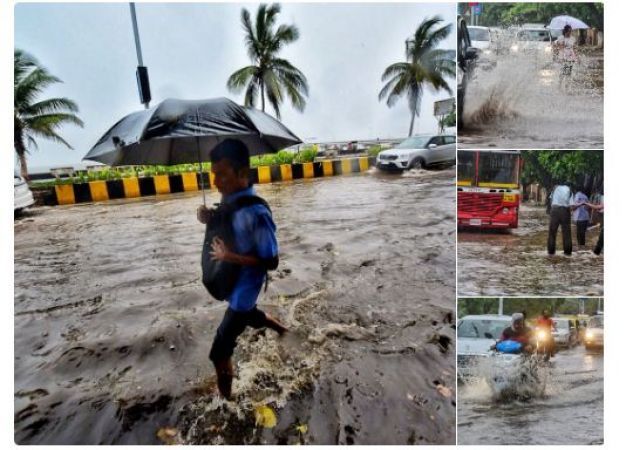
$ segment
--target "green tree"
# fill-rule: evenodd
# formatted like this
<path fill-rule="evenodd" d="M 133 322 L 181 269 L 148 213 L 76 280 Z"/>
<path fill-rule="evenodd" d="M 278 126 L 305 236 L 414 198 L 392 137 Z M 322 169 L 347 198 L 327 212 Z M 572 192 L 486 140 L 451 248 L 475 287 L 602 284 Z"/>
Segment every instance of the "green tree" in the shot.
<path fill-rule="evenodd" d="M 78 112 L 78 107 L 73 101 L 66 98 L 51 98 L 43 100 L 38 99 L 43 90 L 52 84 L 62 81 L 52 75 L 32 56 L 18 48 L 14 52 L 14 147 L 20 162 L 20 170 L 23 178 L 28 180 L 28 172 L 26 156 L 29 146 L 37 148 L 36 138 L 44 138 L 64 144 L 68 148 L 72 149 L 71 145 L 58 134 L 58 130 L 63 124 L 71 123 L 82 127 L 83 123 L 74 113 Z"/>
<path fill-rule="evenodd" d="M 541 23 L 548 24 L 551 19 L 556 16 L 566 14 L 581 19 L 590 26 L 603 30 L 603 18 L 604 8 L 603 4 L 599 2 L 593 3 L 563 3 L 548 2 L 544 3 L 483 3 L 483 11 L 480 17 L 480 24 L 487 26 L 504 26 L 519 25 L 525 23 Z"/>
<path fill-rule="evenodd" d="M 603 151 L 564 151 L 550 150 L 548 151 L 529 151 L 523 152 L 524 167 L 522 174 L 522 183 L 526 185 L 535 182 L 548 189 L 556 184 L 569 181 L 589 191 L 603 190 Z"/>
<path fill-rule="evenodd" d="M 451 33 L 452 23 L 436 29 L 442 20 L 438 17 L 424 19 L 406 45 L 406 61 L 394 63 L 386 68 L 381 78 L 385 84 L 379 94 L 379 102 L 385 99 L 389 107 L 394 106 L 398 99 L 405 96 L 408 98 L 408 104 L 411 117 L 409 136 L 413 134 L 415 116 L 419 117 L 422 96 L 425 87 L 429 87 L 436 91 L 443 89 L 452 95 L 452 91 L 445 77 L 454 77 L 456 73 L 455 55 L 453 51 L 435 48 Z"/>
<path fill-rule="evenodd" d="M 232 92 L 239 93 L 245 89 L 244 105 L 249 106 L 255 106 L 260 95 L 261 110 L 265 111 L 266 96 L 275 113 L 276 117 L 280 119 L 280 106 L 287 96 L 294 108 L 302 112 L 306 105 L 305 97 L 308 96 L 308 83 L 305 75 L 288 61 L 277 56 L 281 49 L 288 44 L 295 42 L 299 36 L 299 31 L 295 25 L 280 25 L 275 29 L 276 20 L 281 8 L 279 4 L 273 4 L 269 6 L 262 4 L 257 11 L 255 23 L 252 23 L 249 11 L 243 8 L 241 14 L 241 19 L 245 34 L 245 44 L 252 64 L 236 71 L 228 79 L 227 86 Z"/>

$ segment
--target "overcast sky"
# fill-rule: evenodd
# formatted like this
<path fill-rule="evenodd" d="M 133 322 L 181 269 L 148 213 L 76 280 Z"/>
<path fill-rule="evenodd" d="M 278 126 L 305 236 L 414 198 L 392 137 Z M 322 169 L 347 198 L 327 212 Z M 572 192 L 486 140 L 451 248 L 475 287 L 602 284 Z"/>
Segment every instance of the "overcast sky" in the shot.
<path fill-rule="evenodd" d="M 286 102 L 281 109 L 282 121 L 303 140 L 339 140 L 402 137 L 407 135 L 411 116 L 405 99 L 390 109 L 376 98 L 382 86 L 380 78 L 387 65 L 403 60 L 405 42 L 425 16 L 440 15 L 446 23 L 454 23 L 456 4 L 293 4 L 285 3 L 277 23 L 295 24 L 300 29 L 300 39 L 283 50 L 281 56 L 287 58 L 307 76 L 311 92 L 304 113 L 297 112 Z M 78 103 L 85 128 L 68 125 L 61 129 L 62 136 L 74 147 L 73 151 L 55 143 L 39 140 L 39 150 L 32 151 L 29 160 L 30 171 L 43 167 L 76 164 L 107 129 L 121 117 L 143 107 L 139 102 L 135 76 L 137 62 L 128 3 L 114 4 L 18 4 L 15 9 L 15 46 L 30 53 L 64 82 L 46 90 L 42 96 L 66 96 Z M 257 4 L 153 4 L 137 3 L 137 13 L 144 63 L 149 69 L 153 104 L 168 97 L 196 99 L 226 96 L 242 104 L 244 96 L 230 93 L 225 86 L 228 75 L 250 63 L 244 47 L 240 15 L 242 6 L 255 12 Z M 414 132 L 433 132 L 437 127 L 433 112 L 433 101 L 450 97 L 443 91 L 439 93 L 426 92 Z M 450 36 L 440 47 L 454 50 L 454 36 Z"/>

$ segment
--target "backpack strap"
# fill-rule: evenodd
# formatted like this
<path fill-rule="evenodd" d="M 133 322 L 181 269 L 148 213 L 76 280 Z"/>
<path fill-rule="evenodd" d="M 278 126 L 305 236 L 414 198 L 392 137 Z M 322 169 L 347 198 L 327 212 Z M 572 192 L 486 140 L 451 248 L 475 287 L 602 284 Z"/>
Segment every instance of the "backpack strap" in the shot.
<path fill-rule="evenodd" d="M 267 209 L 271 217 L 272 213 L 270 206 L 263 198 L 255 195 L 248 195 L 237 198 L 233 203 L 232 212 L 234 212 L 245 207 L 257 205 L 262 205 Z M 268 287 L 269 277 L 268 270 L 266 270 L 265 275 L 264 292 L 266 292 Z"/>
<path fill-rule="evenodd" d="M 272 212 L 268 203 L 262 198 L 258 196 L 254 195 L 248 195 L 237 198 L 233 203 L 234 211 L 246 207 L 256 205 L 262 205 L 267 208 L 271 216 Z"/>

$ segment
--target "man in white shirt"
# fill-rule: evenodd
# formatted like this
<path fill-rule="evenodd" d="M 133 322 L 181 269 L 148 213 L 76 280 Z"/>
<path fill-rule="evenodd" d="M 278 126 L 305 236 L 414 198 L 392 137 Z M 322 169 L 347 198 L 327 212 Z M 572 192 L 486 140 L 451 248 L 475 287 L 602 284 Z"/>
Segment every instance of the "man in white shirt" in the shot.
<path fill-rule="evenodd" d="M 563 241 L 563 250 L 565 255 L 571 255 L 572 251 L 571 226 L 571 209 L 574 204 L 574 200 L 571 188 L 568 184 L 560 184 L 555 187 L 551 195 L 550 219 L 547 249 L 549 255 L 554 255 L 556 251 L 556 238 L 559 226 L 561 230 Z"/>

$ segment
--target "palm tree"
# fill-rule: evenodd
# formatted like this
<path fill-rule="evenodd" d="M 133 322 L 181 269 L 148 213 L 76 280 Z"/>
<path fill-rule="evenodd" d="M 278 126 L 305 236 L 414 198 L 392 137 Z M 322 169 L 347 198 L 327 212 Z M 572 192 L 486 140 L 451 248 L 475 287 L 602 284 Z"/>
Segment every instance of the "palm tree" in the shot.
<path fill-rule="evenodd" d="M 453 50 L 436 49 L 437 45 L 451 33 L 452 23 L 436 29 L 434 28 L 443 20 L 437 16 L 432 18 L 427 18 L 419 25 L 411 39 L 406 42 L 406 62 L 400 62 L 393 64 L 386 68 L 380 80 L 386 82 L 379 94 L 379 102 L 387 98 L 387 106 L 392 107 L 400 97 L 407 96 L 411 117 L 409 136 L 413 134 L 414 123 L 415 117 L 419 115 L 424 87 L 427 86 L 437 91 L 443 89 L 452 95 L 452 91 L 445 78 L 456 76 L 455 55 Z"/>
<path fill-rule="evenodd" d="M 280 106 L 286 96 L 298 111 L 302 112 L 306 106 L 305 96 L 308 96 L 308 86 L 306 76 L 288 61 L 278 57 L 278 53 L 285 45 L 295 42 L 299 36 L 299 32 L 295 25 L 280 25 L 274 30 L 275 23 L 281 8 L 279 4 L 273 4 L 269 6 L 262 4 L 257 11 L 255 24 L 251 23 L 250 12 L 244 8 L 241 12 L 241 19 L 245 34 L 245 44 L 252 64 L 236 71 L 228 79 L 227 86 L 232 92 L 239 93 L 245 88 L 245 97 L 244 102 L 246 106 L 255 106 L 260 95 L 261 109 L 265 111 L 266 96 L 274 111 L 277 118 L 280 119 Z"/>
<path fill-rule="evenodd" d="M 71 149 L 72 148 L 57 132 L 59 127 L 67 123 L 72 123 L 82 127 L 83 123 L 74 113 L 79 111 L 77 105 L 72 101 L 66 98 L 53 98 L 42 100 L 37 99 L 44 89 L 54 83 L 62 82 L 58 78 L 50 74 L 34 57 L 19 49 L 15 49 L 14 54 L 14 147 L 20 162 L 20 170 L 23 178 L 28 179 L 28 173 L 26 157 L 27 145 L 37 148 L 36 138 L 44 138 L 59 142 Z"/>

